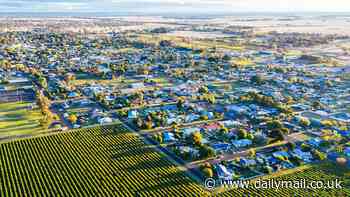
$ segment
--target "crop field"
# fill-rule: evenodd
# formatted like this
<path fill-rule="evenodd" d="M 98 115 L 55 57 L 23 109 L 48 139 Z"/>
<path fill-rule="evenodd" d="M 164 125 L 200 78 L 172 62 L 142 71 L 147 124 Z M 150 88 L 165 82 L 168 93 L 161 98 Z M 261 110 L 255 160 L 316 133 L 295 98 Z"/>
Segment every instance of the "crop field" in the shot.
<path fill-rule="evenodd" d="M 51 196 L 63 195 L 74 196 L 106 196 L 123 194 L 129 196 L 147 196 L 161 194 L 169 196 L 179 196 L 186 194 L 206 196 L 210 193 L 204 189 L 202 185 L 194 181 L 185 173 L 173 164 L 163 155 L 159 153 L 152 147 L 146 144 L 135 134 L 131 133 L 122 126 L 99 127 L 77 130 L 48 136 L 19 140 L 0 144 L 0 197 L 8 194 L 28 196 L 44 195 Z M 315 180 L 342 180 L 343 189 L 278 189 L 259 189 L 255 188 L 243 189 L 235 189 L 222 193 L 213 193 L 213 195 L 232 196 L 254 196 L 264 194 L 268 196 L 275 195 L 286 196 L 303 195 L 308 196 L 312 194 L 319 196 L 350 196 L 350 170 L 331 163 L 324 163 L 292 174 L 275 176 L 274 180 L 299 180 L 304 178 L 308 181 Z"/>
<path fill-rule="evenodd" d="M 11 103 L 4 103 L 0 104 L 0 137 L 18 135 L 33 134 L 37 132 L 40 132 L 44 129 L 40 125 L 39 121 L 43 118 L 40 110 L 30 110 L 26 108 L 30 105 L 30 103 L 24 102 L 13 102 Z"/>
<path fill-rule="evenodd" d="M 126 196 L 147 196 L 161 194 L 168 196 L 180 196 L 184 194 L 205 194 L 203 188 L 172 163 L 164 156 L 157 152 L 154 148 L 147 145 L 135 134 L 128 132 L 122 125 L 115 128 L 99 127 L 79 130 L 47 136 L 20 140 L 7 143 L 0 144 L 0 186 L 0 196 L 11 194 L 18 196 L 117 196 L 122 194 Z"/>
<path fill-rule="evenodd" d="M 259 189 L 255 188 L 243 189 L 234 189 L 220 194 L 223 196 L 321 196 L 319 197 L 334 196 L 343 197 L 350 196 L 350 169 L 328 162 L 318 165 L 312 167 L 303 171 L 292 173 L 294 174 L 282 175 L 273 179 L 277 181 L 280 180 L 288 181 L 292 181 L 305 179 L 307 184 L 313 181 L 318 181 L 322 180 L 324 185 L 329 183 L 331 189 L 327 188 L 317 189 L 312 188 L 306 189 L 300 189 L 286 188 L 275 190 L 277 189 Z M 342 189 L 332 189 L 333 183 L 331 182 L 336 180 L 342 181 L 341 182 Z"/>

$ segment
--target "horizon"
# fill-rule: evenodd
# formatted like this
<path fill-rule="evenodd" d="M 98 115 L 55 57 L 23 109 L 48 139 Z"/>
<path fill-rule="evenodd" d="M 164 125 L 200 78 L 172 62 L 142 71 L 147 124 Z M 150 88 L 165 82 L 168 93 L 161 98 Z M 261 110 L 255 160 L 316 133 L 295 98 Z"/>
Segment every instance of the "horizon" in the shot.
<path fill-rule="evenodd" d="M 204 15 L 200 13 L 156 13 L 120 12 L 80 12 L 64 11 L 59 12 L 19 12 L 21 13 L 13 12 L 0 12 L 0 17 L 53 17 L 129 17 L 134 17 L 132 16 L 141 17 L 160 17 L 189 18 L 200 18 L 223 17 L 253 17 L 257 16 L 262 17 L 272 17 L 276 16 L 291 17 L 305 16 L 314 17 L 323 17 L 327 16 L 340 17 L 350 17 L 350 12 L 288 12 L 253 12 L 255 11 L 247 12 L 236 12 L 214 13 L 208 13 Z"/>
<path fill-rule="evenodd" d="M 143 15 L 192 14 L 196 15 L 201 14 L 208 14 L 225 13 L 230 14 L 251 12 L 256 13 L 301 13 L 305 12 L 344 13 L 350 13 L 350 2 L 346 0 L 326 0 L 322 1 L 310 0 L 306 1 L 298 0 L 290 1 L 292 0 L 267 0 L 263 2 L 256 0 L 245 0 L 247 1 L 237 0 L 233 1 L 229 0 L 190 0 L 186 1 L 180 0 L 168 0 L 164 1 L 158 0 L 134 0 L 130 1 L 122 0 L 74 0 L 70 1 L 66 0 L 0 0 L 0 10 L 7 10 L 3 13 L 62 13 L 120 13 L 128 15 L 131 14 Z"/>

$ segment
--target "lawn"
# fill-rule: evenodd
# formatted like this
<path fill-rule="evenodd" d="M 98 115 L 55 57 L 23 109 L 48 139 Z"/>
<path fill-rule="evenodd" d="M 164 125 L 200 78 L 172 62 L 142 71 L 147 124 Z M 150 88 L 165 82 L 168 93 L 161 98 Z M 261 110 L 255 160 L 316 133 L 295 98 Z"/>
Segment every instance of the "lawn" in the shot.
<path fill-rule="evenodd" d="M 42 116 L 41 112 L 37 109 L 33 110 L 29 110 L 27 107 L 31 105 L 31 103 L 25 102 L 14 102 L 10 103 L 0 103 L 0 137 L 4 137 L 16 135 L 24 135 L 37 133 L 42 131 L 44 129 L 38 124 Z"/>

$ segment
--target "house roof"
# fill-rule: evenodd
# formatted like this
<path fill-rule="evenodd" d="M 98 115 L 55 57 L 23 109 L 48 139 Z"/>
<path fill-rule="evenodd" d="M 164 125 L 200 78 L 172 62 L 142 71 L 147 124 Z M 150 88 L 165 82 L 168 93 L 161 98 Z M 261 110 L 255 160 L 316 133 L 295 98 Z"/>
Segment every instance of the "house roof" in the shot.
<path fill-rule="evenodd" d="M 249 166 L 250 165 L 255 165 L 256 163 L 257 162 L 253 159 L 241 158 L 240 160 L 240 164 L 243 165 Z"/>
<path fill-rule="evenodd" d="M 232 141 L 232 144 L 236 147 L 243 147 L 248 146 L 252 144 L 252 141 L 248 139 L 240 139 L 242 140 L 238 140 Z"/>
<path fill-rule="evenodd" d="M 288 159 L 289 155 L 288 152 L 284 151 L 276 151 L 278 152 L 274 152 L 273 155 L 275 157 L 280 157 L 278 156 L 287 157 Z"/>

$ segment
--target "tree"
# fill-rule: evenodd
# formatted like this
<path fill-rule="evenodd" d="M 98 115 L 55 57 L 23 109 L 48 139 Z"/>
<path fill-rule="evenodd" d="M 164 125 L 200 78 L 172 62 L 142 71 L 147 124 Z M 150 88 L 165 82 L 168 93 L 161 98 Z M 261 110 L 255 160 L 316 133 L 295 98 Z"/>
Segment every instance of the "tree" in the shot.
<path fill-rule="evenodd" d="M 213 177 L 213 173 L 212 166 L 210 163 L 207 162 L 201 166 L 202 171 L 205 177 L 207 178 L 211 178 Z"/>
<path fill-rule="evenodd" d="M 152 120 L 148 120 L 147 122 L 146 120 L 145 128 L 148 129 L 148 130 L 153 128 L 153 121 Z"/>
<path fill-rule="evenodd" d="M 216 101 L 215 95 L 213 94 L 207 93 L 209 94 L 207 94 L 204 96 L 206 101 L 207 101 L 211 104 L 214 104 Z"/>
<path fill-rule="evenodd" d="M 296 148 L 296 144 L 292 142 L 288 142 L 287 145 L 289 149 L 294 150 Z"/>
<path fill-rule="evenodd" d="M 326 159 L 327 157 L 328 156 L 324 153 L 317 150 L 314 150 L 313 153 L 314 157 L 319 160 L 322 161 Z"/>
<path fill-rule="evenodd" d="M 259 84 L 263 84 L 265 82 L 265 78 L 264 80 L 263 77 L 260 75 L 255 75 L 253 76 L 252 76 L 250 80 L 254 83 Z"/>
<path fill-rule="evenodd" d="M 322 126 L 327 127 L 329 127 L 336 126 L 335 122 L 334 122 L 330 120 L 324 120 L 322 121 L 321 122 Z"/>
<path fill-rule="evenodd" d="M 315 109 L 322 109 L 323 108 L 323 104 L 321 102 L 317 101 L 315 101 L 314 103 L 313 101 L 312 107 Z"/>
<path fill-rule="evenodd" d="M 265 173 L 270 174 L 274 173 L 273 172 L 273 171 L 272 167 L 268 166 L 264 166 L 264 169 Z"/>
<path fill-rule="evenodd" d="M 220 129 L 221 136 L 222 135 L 226 135 L 227 133 L 228 135 L 229 129 L 224 126 L 223 125 Z"/>
<path fill-rule="evenodd" d="M 202 134 L 198 131 L 197 131 L 193 133 L 192 134 L 192 140 L 193 144 L 197 145 L 201 145 L 202 138 Z"/>
<path fill-rule="evenodd" d="M 285 99 L 286 104 L 290 105 L 290 104 L 294 103 L 294 101 L 293 97 L 289 96 L 286 96 Z"/>
<path fill-rule="evenodd" d="M 39 84 L 40 84 L 42 88 L 47 89 L 48 85 L 47 84 L 46 78 L 41 76 L 39 78 Z"/>
<path fill-rule="evenodd" d="M 144 122 L 142 118 L 138 117 L 139 118 L 135 119 L 136 124 L 138 128 L 142 128 L 144 124 Z"/>
<path fill-rule="evenodd" d="M 199 93 L 206 94 L 210 93 L 209 92 L 209 91 L 208 87 L 205 86 L 201 86 L 199 89 Z"/>
<path fill-rule="evenodd" d="M 255 136 L 251 133 L 250 133 L 247 135 L 247 139 L 251 140 L 255 140 L 254 139 Z"/>
<path fill-rule="evenodd" d="M 300 121 L 300 125 L 306 127 L 310 126 L 311 123 L 309 119 L 304 117 L 301 117 L 299 121 Z"/>
<path fill-rule="evenodd" d="M 310 145 L 303 143 L 301 146 L 301 150 L 305 152 L 311 151 L 312 149 Z"/>
<path fill-rule="evenodd" d="M 267 125 L 268 129 L 272 130 L 275 129 L 279 129 L 283 128 L 283 127 L 282 123 L 278 120 L 275 120 L 267 122 Z"/>
<path fill-rule="evenodd" d="M 281 141 L 284 140 L 284 134 L 281 129 L 275 129 L 271 131 L 271 137 L 275 138 L 277 141 Z"/>
<path fill-rule="evenodd" d="M 158 141 L 159 144 L 162 144 L 163 142 L 163 138 L 162 134 L 156 134 L 154 137 L 156 141 Z"/>
<path fill-rule="evenodd" d="M 71 73 L 69 73 L 65 75 L 64 79 L 68 85 L 71 81 L 75 80 L 75 75 Z"/>
<path fill-rule="evenodd" d="M 246 139 L 248 134 L 248 131 L 244 130 L 246 129 L 241 128 L 239 130 L 238 128 L 238 133 L 237 134 L 240 140 L 241 139 Z"/>
<path fill-rule="evenodd" d="M 185 101 L 185 99 L 181 97 L 180 97 L 177 102 L 177 108 L 179 109 L 183 109 Z"/>
<path fill-rule="evenodd" d="M 249 156 L 251 157 L 255 157 L 256 155 L 256 150 L 254 149 L 250 149 L 249 152 Z"/>
<path fill-rule="evenodd" d="M 279 130 L 281 131 L 283 135 L 288 135 L 290 132 L 291 131 L 287 128 L 284 127 Z"/>
<path fill-rule="evenodd" d="M 202 145 L 199 150 L 199 152 L 201 159 L 203 159 L 213 157 L 215 156 L 215 150 L 212 148 L 206 145 Z"/>
<path fill-rule="evenodd" d="M 70 116 L 69 114 L 68 120 L 73 124 L 75 124 L 77 121 L 77 116 L 75 114 L 71 114 Z"/>
<path fill-rule="evenodd" d="M 260 146 L 268 144 L 267 143 L 267 138 L 260 134 L 256 134 L 258 135 L 255 135 L 253 140 L 254 144 L 260 145 Z"/>

